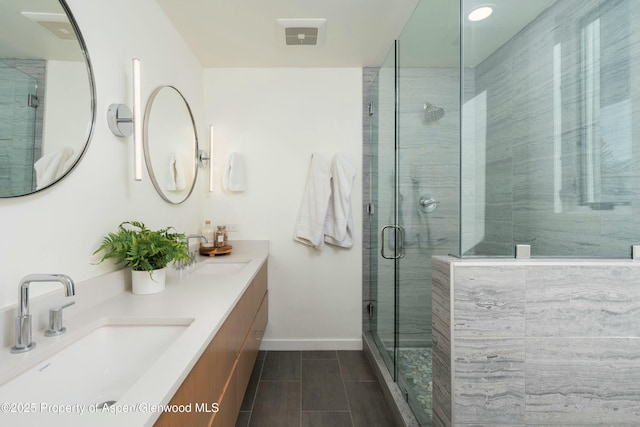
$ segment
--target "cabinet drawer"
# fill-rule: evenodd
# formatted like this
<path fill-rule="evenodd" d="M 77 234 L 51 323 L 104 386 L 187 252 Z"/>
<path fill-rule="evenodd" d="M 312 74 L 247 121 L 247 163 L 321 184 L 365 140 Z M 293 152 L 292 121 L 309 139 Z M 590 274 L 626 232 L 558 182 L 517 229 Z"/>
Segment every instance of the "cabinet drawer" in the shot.
<path fill-rule="evenodd" d="M 267 290 L 267 264 L 265 263 L 256 276 L 238 303 L 234 310 L 237 323 L 238 341 L 237 346 L 238 354 L 244 342 L 245 338 L 249 332 L 253 321 Z"/>
<path fill-rule="evenodd" d="M 235 425 L 241 404 L 241 398 L 238 398 L 238 370 L 235 369 L 229 381 L 222 397 L 219 403 L 219 411 L 212 416 L 208 425 L 210 427 L 231 427 Z"/>
<path fill-rule="evenodd" d="M 248 334 L 238 360 L 237 370 L 238 372 L 238 388 L 239 398 L 241 403 L 252 373 L 265 330 L 268 318 L 268 292 L 264 297 L 261 305 Z"/>

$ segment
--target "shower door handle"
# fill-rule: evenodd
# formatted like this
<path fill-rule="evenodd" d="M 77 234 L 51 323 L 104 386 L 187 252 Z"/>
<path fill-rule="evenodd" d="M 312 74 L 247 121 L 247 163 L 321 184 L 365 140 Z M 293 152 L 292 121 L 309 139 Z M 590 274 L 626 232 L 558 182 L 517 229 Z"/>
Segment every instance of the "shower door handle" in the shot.
<path fill-rule="evenodd" d="M 404 247 L 403 243 L 404 239 L 404 231 L 402 227 L 397 225 L 386 225 L 382 227 L 381 232 L 380 241 L 381 239 L 381 256 L 386 259 L 398 259 L 404 257 Z M 395 255 L 391 256 L 385 255 L 385 231 L 391 228 L 395 229 L 396 232 L 395 237 L 395 242 L 398 249 Z"/>

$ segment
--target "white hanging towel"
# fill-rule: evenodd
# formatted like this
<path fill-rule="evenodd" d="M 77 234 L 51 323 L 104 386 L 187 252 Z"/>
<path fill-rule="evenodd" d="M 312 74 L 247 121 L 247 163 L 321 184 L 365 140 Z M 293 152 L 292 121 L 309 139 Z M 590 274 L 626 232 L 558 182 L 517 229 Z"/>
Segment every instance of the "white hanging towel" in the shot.
<path fill-rule="evenodd" d="M 62 147 L 49 154 L 43 156 L 34 163 L 34 167 L 36 174 L 36 182 L 38 190 L 47 186 L 59 179 L 73 164 L 75 160 L 73 157 L 74 151 L 69 147 Z"/>
<path fill-rule="evenodd" d="M 228 191 L 237 192 L 245 192 L 245 178 L 243 157 L 238 153 L 232 152 L 227 158 L 225 164 L 223 175 L 223 188 Z"/>
<path fill-rule="evenodd" d="M 294 233 L 294 240 L 321 250 L 324 245 L 324 226 L 331 193 L 331 186 L 330 184 L 331 174 L 328 162 L 318 154 L 312 154 L 310 167 L 306 185 Z"/>
<path fill-rule="evenodd" d="M 165 189 L 169 191 L 183 191 L 186 187 L 186 182 L 184 172 L 182 159 L 180 155 L 176 153 L 171 153 L 168 168 L 168 173 L 167 180 L 165 185 Z"/>
<path fill-rule="evenodd" d="M 343 154 L 337 153 L 333 159 L 331 169 L 331 194 L 325 222 L 325 235 L 324 239 L 326 243 L 345 248 L 351 248 L 353 245 L 353 216 L 351 202 L 351 195 L 356 172 L 355 168 Z"/>

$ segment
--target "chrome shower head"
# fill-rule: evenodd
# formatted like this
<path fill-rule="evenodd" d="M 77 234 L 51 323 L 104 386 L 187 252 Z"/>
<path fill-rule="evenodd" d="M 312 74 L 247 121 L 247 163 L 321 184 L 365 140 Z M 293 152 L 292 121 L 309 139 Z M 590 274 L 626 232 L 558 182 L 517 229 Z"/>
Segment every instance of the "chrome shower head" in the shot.
<path fill-rule="evenodd" d="M 429 103 L 425 103 L 424 106 L 425 114 L 424 118 L 426 122 L 430 123 L 441 119 L 445 115 L 445 111 L 442 107 L 438 107 L 434 105 Z"/>

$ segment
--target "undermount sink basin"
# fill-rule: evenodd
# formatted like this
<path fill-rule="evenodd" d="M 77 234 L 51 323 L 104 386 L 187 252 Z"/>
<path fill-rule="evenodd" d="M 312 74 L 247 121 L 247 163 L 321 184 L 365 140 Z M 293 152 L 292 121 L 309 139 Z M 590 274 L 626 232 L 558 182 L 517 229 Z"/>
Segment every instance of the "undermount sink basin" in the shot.
<path fill-rule="evenodd" d="M 60 404 L 103 404 L 110 405 L 116 402 L 187 328 L 193 319 L 180 319 L 167 324 L 109 324 L 98 327 L 87 334 L 0 387 L 0 402 L 46 402 Z"/>
<path fill-rule="evenodd" d="M 208 262 L 204 263 L 197 268 L 194 273 L 198 275 L 229 275 L 237 273 L 244 269 L 248 264 L 249 261 L 235 261 L 233 262 Z"/>

